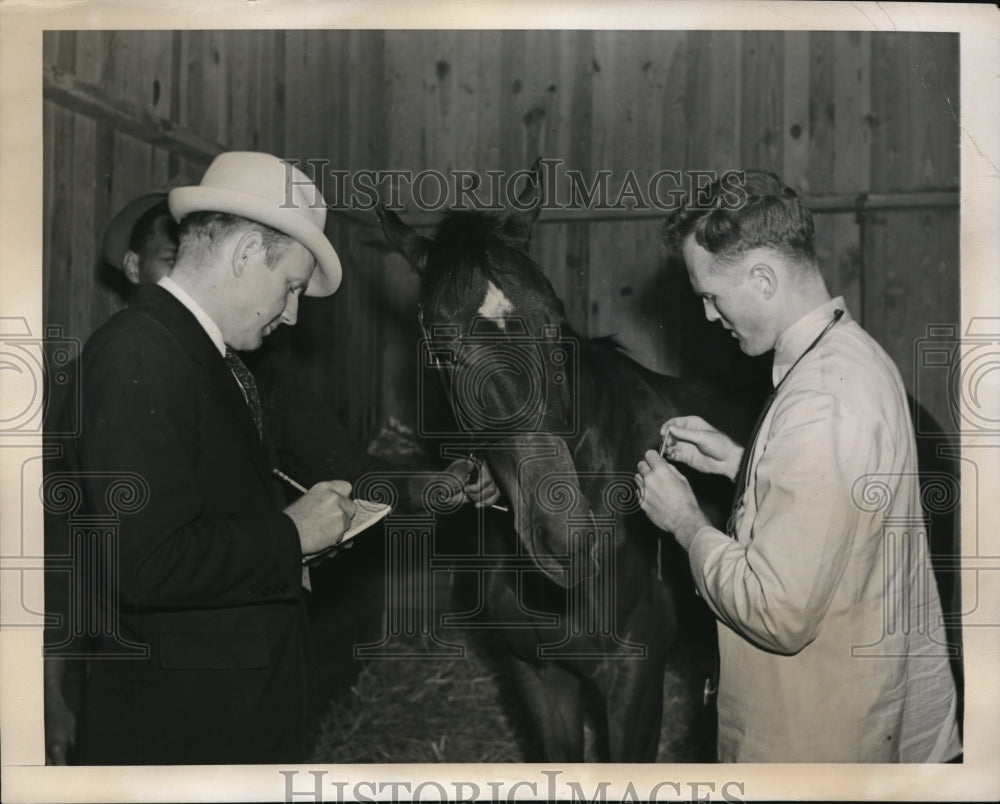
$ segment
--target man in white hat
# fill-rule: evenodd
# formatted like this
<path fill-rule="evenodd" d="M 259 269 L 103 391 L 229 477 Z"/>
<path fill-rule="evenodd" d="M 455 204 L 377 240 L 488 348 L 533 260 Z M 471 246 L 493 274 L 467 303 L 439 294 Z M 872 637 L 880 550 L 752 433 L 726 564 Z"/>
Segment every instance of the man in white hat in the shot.
<path fill-rule="evenodd" d="M 306 387 L 283 387 L 303 379 L 280 364 L 275 353 L 264 362 L 282 375 L 280 383 L 268 373 L 269 384 L 261 389 L 266 428 L 285 468 L 299 480 L 309 483 L 333 476 L 355 478 L 367 472 L 393 468 L 367 455 L 319 398 Z M 144 194 L 127 203 L 108 224 L 100 249 L 105 263 L 121 271 L 128 284 L 128 296 L 142 283 L 155 283 L 171 272 L 178 252 L 178 226 L 168 207 L 166 190 Z M 71 707 L 63 691 L 66 673 L 65 661 L 58 654 L 46 660 L 46 734 L 47 762 L 64 765 L 76 746 L 76 706 Z M 485 470 L 476 481 L 461 483 L 472 467 L 471 462 L 456 460 L 445 471 L 456 478 L 456 492 L 462 499 L 486 506 L 500 496 L 491 477 Z M 318 610 L 320 624 L 328 621 L 330 603 L 352 593 L 350 589 L 321 588 L 339 576 L 320 578 L 318 603 L 316 594 L 306 597 L 311 618 Z M 400 500 L 403 505 L 419 506 L 421 487 L 401 483 Z M 325 634 L 314 623 L 313 644 L 329 653 Z M 65 624 L 51 631 L 54 641 L 64 637 Z M 346 573 L 359 571 L 356 561 Z M 330 574 L 328 564 L 319 569 Z M 65 601 L 61 601 L 60 611 L 65 611 Z M 65 531 L 65 523 L 60 523 L 59 531 Z"/>
<path fill-rule="evenodd" d="M 144 764 L 290 762 L 304 759 L 309 643 L 301 582 L 302 556 L 339 543 L 354 511 L 347 482 L 320 482 L 287 508 L 272 476 L 273 452 L 262 435 L 260 405 L 253 379 L 231 350 L 254 350 L 278 325 L 296 323 L 299 295 L 331 295 L 342 280 L 340 261 L 323 232 L 327 207 L 319 191 L 300 171 L 267 153 L 224 153 L 213 161 L 199 185 L 171 190 L 168 205 L 180 224 L 177 260 L 170 275 L 136 288 L 129 306 L 96 330 L 84 350 L 81 376 L 82 426 L 70 454 L 72 468 L 82 476 L 83 512 L 116 522 L 113 555 L 105 557 L 109 582 L 90 601 L 107 632 L 100 642 L 108 661 L 92 660 L 83 703 L 81 758 L 83 764 Z"/>

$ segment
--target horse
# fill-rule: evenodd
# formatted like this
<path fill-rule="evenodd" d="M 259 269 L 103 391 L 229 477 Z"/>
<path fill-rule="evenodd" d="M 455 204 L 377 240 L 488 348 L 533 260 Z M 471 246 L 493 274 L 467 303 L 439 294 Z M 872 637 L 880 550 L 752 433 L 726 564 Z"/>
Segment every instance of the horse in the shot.
<path fill-rule="evenodd" d="M 676 415 L 698 414 L 739 441 L 749 432 L 751 415 L 710 384 L 653 373 L 632 359 L 612 338 L 585 339 L 569 325 L 562 302 L 529 252 L 531 231 L 539 212 L 543 190 L 537 162 L 514 210 L 505 217 L 481 211 L 446 211 L 433 237 L 423 236 L 381 205 L 376 210 L 389 245 L 403 255 L 420 277 L 419 316 L 428 353 L 441 373 L 458 428 L 476 441 L 476 455 L 485 462 L 513 510 L 500 528 L 514 526 L 516 550 L 485 579 L 484 604 L 487 620 L 499 631 L 510 676 L 530 714 L 542 755 L 533 761 L 580 762 L 584 759 L 585 717 L 596 694 L 602 752 L 610 762 L 650 762 L 656 759 L 662 723 L 664 674 L 673 644 L 683 623 L 694 622 L 703 639 L 715 643 L 714 620 L 696 597 L 685 553 L 641 512 L 633 475 L 644 450 L 658 446 L 661 422 Z M 700 502 L 720 524 L 732 503 L 732 485 L 685 469 Z"/>

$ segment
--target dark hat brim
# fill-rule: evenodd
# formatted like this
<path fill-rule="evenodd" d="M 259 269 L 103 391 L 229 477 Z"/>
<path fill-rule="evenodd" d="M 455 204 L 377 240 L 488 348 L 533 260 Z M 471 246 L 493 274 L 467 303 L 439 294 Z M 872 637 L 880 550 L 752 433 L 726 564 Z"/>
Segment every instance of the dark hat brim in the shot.
<path fill-rule="evenodd" d="M 140 218 L 155 206 L 167 199 L 167 191 L 158 191 L 137 197 L 124 206 L 114 217 L 105 231 L 101 247 L 101 254 L 104 261 L 118 270 L 123 270 L 124 255 L 128 249 L 133 229 Z"/>

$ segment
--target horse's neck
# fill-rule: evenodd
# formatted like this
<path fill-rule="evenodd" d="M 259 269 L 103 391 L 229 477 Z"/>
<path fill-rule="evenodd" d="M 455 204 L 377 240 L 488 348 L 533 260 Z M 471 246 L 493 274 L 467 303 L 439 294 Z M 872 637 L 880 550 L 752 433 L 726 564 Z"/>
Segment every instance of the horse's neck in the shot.
<path fill-rule="evenodd" d="M 610 464 L 619 466 L 631 459 L 632 452 L 637 448 L 637 429 L 641 431 L 643 419 L 656 416 L 666 409 L 659 392 L 650 382 L 651 378 L 658 377 L 612 346 L 580 341 L 580 360 L 579 393 L 577 401 L 580 436 L 600 441 L 602 452 L 608 453 Z"/>
<path fill-rule="evenodd" d="M 624 353 L 607 345 L 580 342 L 580 392 L 578 404 L 581 433 L 589 431 L 606 443 L 611 450 L 639 450 L 634 459 L 638 460 L 644 450 L 656 445 L 661 424 L 669 417 L 696 413 L 713 422 L 733 438 L 740 440 L 753 420 L 747 414 L 753 407 L 738 404 L 718 381 L 686 379 L 657 373 L 643 366 Z"/>
<path fill-rule="evenodd" d="M 576 401 L 579 419 L 577 433 L 570 446 L 575 466 L 581 478 L 581 483 L 593 506 L 600 507 L 606 503 L 604 489 L 614 479 L 630 479 L 644 450 L 654 444 L 661 421 L 661 404 L 655 391 L 648 383 L 644 369 L 616 348 L 605 344 L 581 343 L 579 384 L 580 392 Z M 656 558 L 660 533 L 643 515 L 631 515 L 620 521 L 625 537 L 619 559 L 622 577 L 637 577 L 634 572 L 647 569 Z"/>

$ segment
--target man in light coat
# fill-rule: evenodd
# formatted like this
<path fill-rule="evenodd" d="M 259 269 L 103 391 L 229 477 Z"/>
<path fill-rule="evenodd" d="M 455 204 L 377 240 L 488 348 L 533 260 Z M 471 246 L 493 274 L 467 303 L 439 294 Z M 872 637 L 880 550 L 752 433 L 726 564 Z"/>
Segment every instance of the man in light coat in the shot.
<path fill-rule="evenodd" d="M 729 330 L 748 356 L 774 351 L 772 378 L 776 388 L 745 451 L 697 416 L 670 420 L 662 427 L 666 460 L 650 450 L 639 463 L 636 478 L 648 517 L 686 548 L 697 589 L 719 620 L 718 754 L 722 762 L 945 762 L 959 756 L 955 690 L 920 505 L 914 434 L 900 373 L 885 352 L 851 317 L 842 298 L 831 299 L 816 263 L 811 215 L 794 193 L 770 174 L 747 172 L 741 191 L 716 186 L 707 202 L 677 211 L 668 222 L 667 239 L 682 251 L 693 289 L 703 301 L 706 317 Z M 736 497 L 728 534 L 711 527 L 672 460 L 736 480 Z"/>

